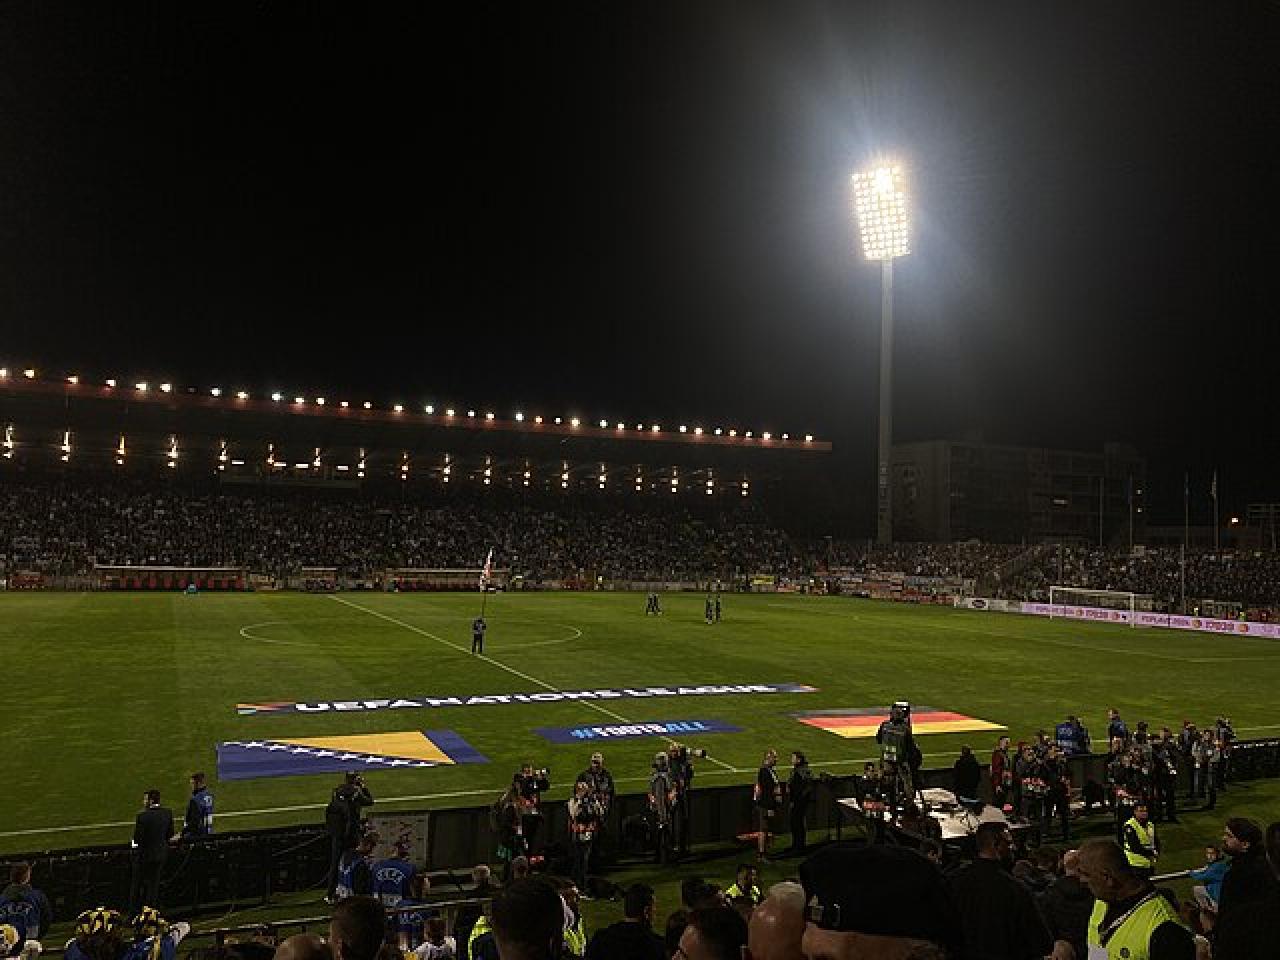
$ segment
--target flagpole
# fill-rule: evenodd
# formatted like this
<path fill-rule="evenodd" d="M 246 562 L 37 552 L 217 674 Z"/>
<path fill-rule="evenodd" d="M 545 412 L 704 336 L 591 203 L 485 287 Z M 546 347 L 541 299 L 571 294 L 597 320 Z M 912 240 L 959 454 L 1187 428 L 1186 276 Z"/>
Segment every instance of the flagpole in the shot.
<path fill-rule="evenodd" d="M 1187 612 L 1186 599 L 1186 555 L 1189 532 L 1189 473 L 1184 473 L 1184 537 L 1181 550 L 1180 575 L 1181 611 L 1184 616 Z"/>
<path fill-rule="evenodd" d="M 1105 477 L 1100 475 L 1099 480 L 1099 548 L 1104 549 L 1104 531 Z"/>
<path fill-rule="evenodd" d="M 1220 531 L 1217 478 L 1217 473 L 1215 468 L 1211 489 L 1213 504 L 1213 517 L 1215 541 L 1215 553 L 1220 552 Z"/>
<path fill-rule="evenodd" d="M 1134 493 L 1133 478 L 1131 474 L 1128 479 L 1128 516 L 1129 538 L 1129 551 L 1131 557 L 1133 555 L 1134 543 Z"/>

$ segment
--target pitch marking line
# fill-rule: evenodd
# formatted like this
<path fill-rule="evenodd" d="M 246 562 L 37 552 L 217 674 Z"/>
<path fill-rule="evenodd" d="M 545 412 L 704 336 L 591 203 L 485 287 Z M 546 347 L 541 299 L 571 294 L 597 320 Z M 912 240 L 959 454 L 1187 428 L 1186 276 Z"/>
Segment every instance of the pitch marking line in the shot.
<path fill-rule="evenodd" d="M 469 650 L 461 645 L 454 643 L 415 625 L 337 596 L 330 596 L 330 599 L 367 614 L 374 616 L 431 639 L 458 651 L 481 660 L 550 692 L 559 689 L 553 685 L 515 669 L 487 655 L 481 654 L 471 654 Z M 580 700 L 577 703 L 590 708 L 620 723 L 629 724 L 635 722 L 592 701 Z M 726 771 L 735 773 L 746 772 L 708 755 L 708 759 Z M 673 744 L 677 743 L 673 738 L 662 738 Z"/>
<path fill-rule="evenodd" d="M 259 636 L 253 632 L 257 629 L 277 625 L 288 625 L 293 621 L 279 620 L 256 623 L 244 626 L 239 631 L 240 636 L 246 639 L 265 643 L 296 646 L 309 646 L 306 644 Z"/>

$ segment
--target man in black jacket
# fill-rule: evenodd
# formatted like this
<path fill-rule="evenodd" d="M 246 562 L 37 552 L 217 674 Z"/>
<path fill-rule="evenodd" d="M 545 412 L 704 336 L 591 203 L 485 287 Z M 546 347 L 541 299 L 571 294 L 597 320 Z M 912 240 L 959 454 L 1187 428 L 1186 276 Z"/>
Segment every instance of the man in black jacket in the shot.
<path fill-rule="evenodd" d="M 1263 832 L 1257 823 L 1246 818 L 1232 817 L 1226 823 L 1223 834 L 1223 848 L 1231 857 L 1230 865 L 1223 880 L 1218 907 L 1218 919 L 1221 925 L 1227 925 L 1229 918 L 1237 911 L 1262 902 L 1274 900 L 1280 892 L 1280 884 L 1265 855 Z"/>
<path fill-rule="evenodd" d="M 953 789 L 957 799 L 977 800 L 979 796 L 979 786 L 982 775 L 981 767 L 973 753 L 970 746 L 966 745 L 961 747 L 960 757 L 956 760 L 953 766 Z"/>
<path fill-rule="evenodd" d="M 159 888 L 160 876 L 174 832 L 173 816 L 170 810 L 160 805 L 160 792 L 151 788 L 144 795 L 144 808 L 136 817 L 132 841 L 132 865 L 129 903 L 131 913 L 138 913 L 144 905 L 160 909 Z"/>
<path fill-rule="evenodd" d="M 1070 943 L 1078 960 L 1084 960 L 1087 956 L 1087 928 L 1094 904 L 1094 895 L 1080 880 L 1078 871 L 1079 851 L 1071 850 L 1063 856 L 1063 875 L 1054 880 L 1039 900 L 1042 914 L 1054 940 Z"/>
<path fill-rule="evenodd" d="M 333 903 L 342 853 L 356 845 L 360 837 L 361 809 L 374 803 L 371 793 L 359 773 L 349 772 L 341 785 L 334 789 L 325 813 L 326 825 L 331 842 L 327 897 L 328 902 Z"/>
<path fill-rule="evenodd" d="M 653 922 L 656 911 L 656 900 L 653 889 L 646 885 L 638 883 L 628 888 L 624 896 L 624 919 L 600 930 L 592 937 L 585 954 L 586 960 L 666 960 L 667 954 L 663 939 L 653 931 Z"/>
<path fill-rule="evenodd" d="M 1038 911 L 1031 894 L 1011 876 L 1008 868 L 1012 861 L 1012 838 L 1007 825 L 997 822 L 983 822 L 974 833 L 978 857 L 970 866 L 949 877 L 949 886 L 963 924 L 967 955 L 992 960 L 1041 960 L 1053 950 L 1054 941 Z"/>
<path fill-rule="evenodd" d="M 790 806 L 789 821 L 792 843 L 788 855 L 799 855 L 804 853 L 807 845 L 807 811 L 814 798 L 814 785 L 811 771 L 805 753 L 794 750 L 791 757 L 792 769 L 787 786 L 787 790 Z"/>

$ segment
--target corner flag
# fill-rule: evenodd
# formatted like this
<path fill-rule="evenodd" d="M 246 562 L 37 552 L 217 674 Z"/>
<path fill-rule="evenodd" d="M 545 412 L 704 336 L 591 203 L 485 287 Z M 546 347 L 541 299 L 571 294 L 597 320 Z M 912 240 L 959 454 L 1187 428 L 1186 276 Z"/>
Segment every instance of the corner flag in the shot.
<path fill-rule="evenodd" d="M 480 575 L 479 586 L 480 591 L 484 591 L 491 577 L 492 569 L 493 548 L 491 547 L 488 552 L 487 557 Z"/>

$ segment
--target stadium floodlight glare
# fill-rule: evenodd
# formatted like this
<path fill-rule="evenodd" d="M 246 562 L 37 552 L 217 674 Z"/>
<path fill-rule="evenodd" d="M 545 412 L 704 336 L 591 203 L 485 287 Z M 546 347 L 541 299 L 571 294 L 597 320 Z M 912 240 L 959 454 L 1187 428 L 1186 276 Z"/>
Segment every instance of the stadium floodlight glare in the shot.
<path fill-rule="evenodd" d="M 892 439 L 892 314 L 893 259 L 910 253 L 909 230 L 909 200 L 904 167 L 897 163 L 881 161 L 870 169 L 853 175 L 854 209 L 860 230 L 863 252 L 866 259 L 880 262 L 882 271 L 882 320 L 880 362 L 879 430 L 877 466 L 877 543 L 884 544 L 892 543 L 892 516 L 890 462 Z"/>
<path fill-rule="evenodd" d="M 431 404 L 427 404 L 424 409 L 426 414 L 431 415 L 435 414 L 435 407 Z"/>
<path fill-rule="evenodd" d="M 404 408 L 402 404 L 395 404 L 393 407 L 393 412 L 397 414 L 403 413 Z"/>
<path fill-rule="evenodd" d="M 106 387 L 113 388 L 117 386 L 117 380 L 114 378 L 110 378 L 105 381 Z"/>
<path fill-rule="evenodd" d="M 570 422 L 571 427 L 576 428 L 580 427 L 580 422 L 579 418 L 573 417 Z"/>
<path fill-rule="evenodd" d="M 221 388 L 217 387 L 213 387 L 210 391 L 211 396 L 216 398 L 221 396 L 222 392 Z"/>
<path fill-rule="evenodd" d="M 0 367 L 0 379 L 8 379 L 9 372 L 7 368 Z"/>
<path fill-rule="evenodd" d="M 771 432 L 764 432 L 762 435 L 762 439 L 769 442 L 772 438 Z"/>
<path fill-rule="evenodd" d="M 305 398 L 298 396 L 294 396 L 294 404 L 301 405 L 305 404 Z"/>
<path fill-rule="evenodd" d="M 475 409 L 467 410 L 467 416 L 470 418 L 474 418 L 476 415 Z"/>
<path fill-rule="evenodd" d="M 277 391 L 271 394 L 271 400 L 274 402 L 280 402 L 282 399 L 282 394 Z"/>
<path fill-rule="evenodd" d="M 606 419 L 601 419 L 599 422 L 599 427 L 603 429 L 603 428 L 607 428 L 608 424 Z"/>
<path fill-rule="evenodd" d="M 67 376 L 67 382 L 72 385 L 77 385 L 79 382 L 79 377 L 75 374 Z"/>
<path fill-rule="evenodd" d="M 372 410 L 372 403 L 369 401 L 365 401 L 362 405 L 364 410 Z"/>
<path fill-rule="evenodd" d="M 687 432 L 687 426 L 682 424 L 678 427 L 678 431 L 683 434 Z"/>
<path fill-rule="evenodd" d="M 729 437 L 737 437 L 737 431 L 735 428 L 731 428 L 728 432 Z"/>
<path fill-rule="evenodd" d="M 349 409 L 349 402 L 345 400 L 340 401 L 339 405 L 341 409 Z"/>
<path fill-rule="evenodd" d="M 804 439 L 807 444 L 813 442 L 813 434 L 806 434 Z"/>
<path fill-rule="evenodd" d="M 543 424 L 543 417 L 540 415 L 536 415 L 534 419 L 535 424 Z"/>
<path fill-rule="evenodd" d="M 514 418 L 516 422 L 523 422 L 524 416 L 522 412 L 515 412 Z"/>
<path fill-rule="evenodd" d="M 169 383 L 162 383 L 160 386 L 161 392 L 168 393 L 172 392 L 173 386 Z"/>
<path fill-rule="evenodd" d="M 485 416 L 486 421 L 493 421 L 495 418 L 495 414 L 492 412 L 487 412 Z"/>
<path fill-rule="evenodd" d="M 700 436 L 703 434 L 703 428 L 700 426 L 696 426 L 693 431 L 695 435 Z"/>
<path fill-rule="evenodd" d="M 142 381 L 135 384 L 136 390 L 140 392 L 146 392 L 148 389 L 148 382 Z"/>
<path fill-rule="evenodd" d="M 36 370 L 33 368 L 28 368 L 23 371 L 24 376 L 28 379 L 34 379 L 36 376 Z"/>
<path fill-rule="evenodd" d="M 456 411 L 452 408 L 448 408 L 446 411 L 446 416 L 451 418 L 456 415 Z"/>
<path fill-rule="evenodd" d="M 326 404 L 326 398 L 322 396 L 316 398 L 315 401 L 317 405 L 322 406 Z"/>
<path fill-rule="evenodd" d="M 238 391 L 236 395 L 238 400 L 248 400 L 249 396 L 248 392 L 244 391 Z"/>

